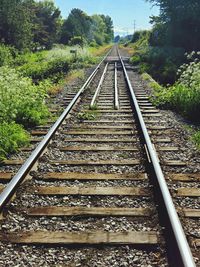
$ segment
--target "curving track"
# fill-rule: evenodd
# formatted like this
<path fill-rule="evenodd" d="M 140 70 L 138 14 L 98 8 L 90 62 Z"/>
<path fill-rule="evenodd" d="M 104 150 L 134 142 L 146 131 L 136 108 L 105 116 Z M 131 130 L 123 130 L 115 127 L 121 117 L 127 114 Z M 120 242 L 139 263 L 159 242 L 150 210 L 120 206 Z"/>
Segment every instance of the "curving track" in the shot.
<path fill-rule="evenodd" d="M 94 71 L 77 94 L 72 91 L 63 99 L 63 104 L 68 106 L 59 119 L 49 131 L 44 127 L 32 132 L 35 139 L 47 134 L 15 176 L 11 180 L 12 174 L 6 170 L 14 171 L 13 167 L 5 169 L 0 178 L 5 181 L 11 179 L 0 196 L 0 204 L 4 218 L 2 222 L 0 236 L 2 255 L 10 250 L 19 255 L 24 248 L 26 257 L 18 256 L 23 266 L 38 266 L 39 260 L 43 260 L 43 266 L 55 266 L 47 259 L 50 254 L 56 261 L 58 266 L 183 266 L 191 267 L 196 265 L 192 256 L 161 169 L 157 155 L 168 153 L 176 153 L 177 148 L 170 145 L 170 140 L 165 134 L 170 130 L 165 127 L 160 113 L 151 104 L 145 91 L 141 88 L 132 89 L 133 70 L 129 65 L 126 58 L 120 56 L 116 46 L 110 52 Z M 172 168 L 170 179 L 180 180 L 181 174 L 175 174 L 175 168 L 182 168 L 185 163 L 177 160 L 161 160 L 162 168 Z M 200 191 L 190 188 L 179 188 L 174 197 L 198 197 Z M 198 210 L 184 209 L 178 210 L 182 221 L 186 218 L 194 217 L 199 218 Z M 198 247 L 199 239 L 191 236 L 189 241 L 196 256 L 194 244 Z M 37 256 L 30 264 L 24 259 L 30 257 L 34 250 Z M 21 164 L 23 160 L 17 162 L 12 160 L 4 163 L 8 165 Z M 49 254 L 49 245 L 53 252 Z M 184 179 L 188 180 L 185 174 Z M 15 198 L 11 201 L 14 194 Z"/>

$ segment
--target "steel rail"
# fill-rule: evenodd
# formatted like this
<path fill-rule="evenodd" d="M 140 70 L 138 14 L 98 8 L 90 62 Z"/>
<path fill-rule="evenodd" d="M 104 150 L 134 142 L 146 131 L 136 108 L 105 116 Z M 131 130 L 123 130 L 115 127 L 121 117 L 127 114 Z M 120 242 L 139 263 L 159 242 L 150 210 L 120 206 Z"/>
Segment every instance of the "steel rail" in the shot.
<path fill-rule="evenodd" d="M 103 82 L 106 74 L 109 63 L 107 63 L 105 67 L 102 75 L 96 90 L 91 102 L 90 107 L 93 108 L 95 104 L 96 100 L 98 96 Z"/>
<path fill-rule="evenodd" d="M 181 258 L 184 267 L 194 267 L 196 266 L 189 246 L 184 232 L 180 221 L 178 216 L 170 193 L 165 179 L 158 159 L 157 154 L 152 143 L 148 132 L 138 103 L 127 72 L 124 63 L 118 49 L 118 54 L 120 59 L 128 86 L 134 105 L 137 115 L 143 134 L 150 159 L 155 172 L 157 181 L 159 185 L 167 212 L 169 217 L 171 226 L 174 234 Z"/>
<path fill-rule="evenodd" d="M 18 186 L 25 178 L 31 170 L 38 159 L 44 151 L 47 146 L 56 132 L 67 116 L 81 95 L 88 86 L 97 73 L 100 67 L 107 57 L 111 52 L 113 48 L 112 47 L 109 51 L 92 73 L 78 92 L 74 97 L 70 103 L 58 119 L 50 129 L 43 139 L 31 154 L 30 156 L 21 167 L 17 173 L 16 173 L 8 184 L 4 189 L 0 195 L 0 212 L 1 212 L 10 199 L 14 194 L 16 189 Z"/>
<path fill-rule="evenodd" d="M 115 62 L 115 104 L 114 105 L 116 110 L 120 109 L 119 108 L 119 100 L 118 89 L 117 74 L 117 62 Z"/>

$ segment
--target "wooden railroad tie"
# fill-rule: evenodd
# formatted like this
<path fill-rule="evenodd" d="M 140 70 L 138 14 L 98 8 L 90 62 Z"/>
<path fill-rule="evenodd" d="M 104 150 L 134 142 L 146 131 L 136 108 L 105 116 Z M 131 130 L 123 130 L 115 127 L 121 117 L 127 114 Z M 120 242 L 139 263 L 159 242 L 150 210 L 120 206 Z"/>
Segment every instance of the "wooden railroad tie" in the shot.
<path fill-rule="evenodd" d="M 62 151 L 130 151 L 128 152 L 134 151 L 138 151 L 138 149 L 134 147 L 119 147 L 103 146 L 94 147 L 90 146 L 68 146 L 64 147 L 60 147 L 59 150 Z"/>
<path fill-rule="evenodd" d="M 39 207 L 29 208 L 24 210 L 28 216 L 132 216 L 143 217 L 147 217 L 151 216 L 153 212 L 151 209 L 147 208 L 118 208 L 93 207 L 87 208 L 89 207 L 62 207 L 52 206 L 49 206 L 45 207 Z"/>
<path fill-rule="evenodd" d="M 127 173 L 121 174 L 116 173 L 112 174 L 98 173 L 89 173 L 69 172 L 49 172 L 45 174 L 44 173 L 43 179 L 48 180 L 146 180 L 147 178 L 147 174 L 145 173 L 135 173 L 131 174 Z"/>
<path fill-rule="evenodd" d="M 171 180 L 176 181 L 189 182 L 193 182 L 197 181 L 196 182 L 200 181 L 200 173 L 170 173 L 169 176 Z"/>
<path fill-rule="evenodd" d="M 85 165 L 101 166 L 104 165 L 112 165 L 121 166 L 126 165 L 131 166 L 138 165 L 140 164 L 140 160 L 132 159 L 134 160 L 101 160 L 97 161 L 89 160 L 58 160 L 50 161 L 50 164 L 55 165 L 78 165 L 76 166 Z"/>
<path fill-rule="evenodd" d="M 149 196 L 149 189 L 145 188 L 135 187 L 80 187 L 76 186 L 72 187 L 62 186 L 39 186 L 37 187 L 32 187 L 31 186 L 30 191 L 34 192 L 39 195 L 84 195 L 88 195 L 93 196 L 91 195 L 108 196 Z"/>
<path fill-rule="evenodd" d="M 15 233 L 0 233 L 0 241 L 12 243 L 17 244 L 44 244 L 65 245 L 69 245 L 84 244 L 89 245 L 108 244 L 112 245 L 116 244 L 145 245 L 155 245 L 160 242 L 158 234 L 154 231 L 144 232 L 135 231 L 131 232 L 122 232 L 114 233 L 102 231 L 90 232 L 74 232 L 54 231 L 56 232 L 48 231 L 43 231 L 40 230 L 36 231 L 31 231 Z"/>

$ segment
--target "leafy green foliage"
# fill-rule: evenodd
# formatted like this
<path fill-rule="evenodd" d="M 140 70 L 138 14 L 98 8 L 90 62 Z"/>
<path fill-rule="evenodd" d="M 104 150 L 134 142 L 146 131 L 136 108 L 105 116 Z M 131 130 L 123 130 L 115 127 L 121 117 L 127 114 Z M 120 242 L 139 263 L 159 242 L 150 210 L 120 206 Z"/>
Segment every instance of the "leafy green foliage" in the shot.
<path fill-rule="evenodd" d="M 51 79 L 54 83 L 59 81 L 65 74 L 69 72 L 69 70 L 74 69 L 90 66 L 92 64 L 96 63 L 96 58 L 89 52 L 87 48 L 82 49 L 76 46 L 72 47 L 60 46 L 56 46 L 55 48 L 49 51 L 45 51 L 34 53 L 28 53 L 24 55 L 16 57 L 15 63 L 17 70 L 25 76 L 32 78 L 35 83 L 39 83 L 42 80 L 47 79 Z M 77 55 L 75 58 L 70 52 L 71 48 L 72 49 L 77 51 Z"/>
<path fill-rule="evenodd" d="M 172 86 L 168 88 L 155 88 L 154 93 L 154 98 L 153 100 L 154 104 L 161 106 L 169 107 L 174 109 L 190 120 L 199 123 L 200 121 L 200 63 L 198 58 L 194 58 L 193 61 L 180 67 L 179 73 L 181 73 L 180 77 L 176 83 Z M 191 54 L 187 56 L 191 59 Z M 195 53 L 192 54 L 195 55 Z"/>
<path fill-rule="evenodd" d="M 26 48 L 30 48 L 30 47 L 32 43 L 32 32 L 31 13 L 27 5 L 29 1 L 27 0 L 0 0 L 0 41 L 2 41 L 7 44 L 15 46 L 16 48 L 21 50 Z"/>
<path fill-rule="evenodd" d="M 185 50 L 182 48 L 167 46 L 160 47 L 158 46 L 150 46 L 151 32 L 145 31 L 140 31 L 135 33 L 133 37 L 135 53 L 134 54 L 130 61 L 134 65 L 138 65 L 141 73 L 146 72 L 152 75 L 154 79 L 158 81 L 163 84 L 174 83 L 177 77 L 177 70 L 184 60 L 184 56 Z"/>
<path fill-rule="evenodd" d="M 140 54 L 141 70 L 144 71 L 144 70 L 149 73 L 157 80 L 161 83 L 164 84 L 170 83 L 171 84 L 175 82 L 177 75 L 177 70 L 178 68 L 184 60 L 184 50 L 180 48 L 168 47 L 149 47 L 147 50 Z M 142 68 L 142 67 L 146 66 L 146 69 Z"/>
<path fill-rule="evenodd" d="M 42 1 L 26 0 L 0 0 L 0 41 L 2 41 L 6 44 L 10 44 L 20 50 L 28 49 L 35 50 L 43 48 L 51 48 L 54 42 L 58 40 L 59 33 L 61 26 L 61 21 L 60 10 L 56 8 L 53 1 L 49 0 Z"/>
<path fill-rule="evenodd" d="M 80 36 L 73 36 L 75 37 L 71 38 L 70 43 L 70 45 L 74 46 L 72 45 L 78 45 L 83 48 L 85 43 L 85 40 Z"/>
<path fill-rule="evenodd" d="M 0 122 L 6 121 L 7 122 L 15 121 L 20 123 L 24 125 L 36 125 L 42 123 L 43 120 L 47 118 L 49 114 L 46 106 L 44 102 L 46 95 L 46 93 L 42 85 L 38 86 L 33 85 L 31 80 L 27 78 L 23 78 L 16 70 L 5 67 L 1 67 L 0 70 Z"/>
<path fill-rule="evenodd" d="M 51 49 L 53 45 L 58 39 L 59 34 L 61 26 L 61 18 L 60 13 L 61 15 L 60 9 L 56 8 L 54 2 L 49 0 L 44 1 L 35 2 L 34 5 L 34 14 L 35 14 L 33 22 L 34 23 L 33 32 L 34 36 L 33 43 L 34 41 L 34 46 L 37 50 L 37 46 L 41 46 L 46 48 L 47 49 Z"/>
<path fill-rule="evenodd" d="M 30 138 L 29 134 L 25 131 L 23 127 L 13 122 L 9 123 L 5 122 L 1 123 L 0 124 L 0 161 L 6 158 L 8 155 L 9 154 L 17 151 L 19 147 L 28 145 L 29 143 Z"/>
<path fill-rule="evenodd" d="M 7 46 L 3 44 L 0 44 L 0 67 L 6 65 L 10 65 L 12 64 L 14 59 L 13 58 L 16 52 L 14 48 L 12 47 Z"/>
<path fill-rule="evenodd" d="M 99 45 L 110 42 L 114 39 L 113 28 L 113 24 L 112 20 L 109 16 L 99 15 L 90 16 L 81 10 L 76 8 L 72 9 L 67 19 L 63 20 L 61 16 L 61 12 L 55 5 L 54 0 L 0 0 L 0 42 L 4 43 L 7 45 L 11 45 L 21 51 L 27 50 L 36 51 L 46 49 L 51 49 L 55 43 L 59 43 L 75 45 L 78 44 L 82 46 L 85 42 L 87 43 L 94 42 Z M 77 37 L 81 37 L 78 41 Z"/>
<path fill-rule="evenodd" d="M 130 62 L 132 65 L 138 65 L 141 61 L 141 59 L 139 55 L 135 55 L 131 57 Z"/>
<path fill-rule="evenodd" d="M 168 0 L 147 0 L 160 6 L 160 17 L 152 17 L 152 22 L 155 26 L 153 33 L 152 40 L 155 46 L 162 46 L 167 44 L 168 46 L 181 47 L 188 51 L 196 50 L 196 51 L 200 49 L 200 22 L 199 18 L 200 10 L 200 0 L 178 0 L 174 1 Z"/>
<path fill-rule="evenodd" d="M 33 79 L 36 83 L 44 79 L 50 78 L 56 82 L 63 73 L 67 73 L 69 69 L 69 63 L 66 59 L 62 58 L 63 59 L 59 58 L 48 61 L 44 61 L 33 63 L 32 64 L 28 63 L 17 69 L 24 75 Z"/>
<path fill-rule="evenodd" d="M 185 62 L 184 52 L 198 51 L 200 48 L 200 22 L 199 18 L 200 10 L 200 0 L 186 0 L 182 1 L 178 0 L 170 1 L 172 0 L 146 0 L 160 6 L 160 16 L 151 16 L 151 22 L 153 25 L 153 29 L 149 32 L 145 33 L 145 31 L 139 31 L 134 34 L 132 40 L 136 51 L 131 61 L 135 65 L 139 65 L 140 72 L 148 72 L 156 80 L 163 84 L 172 84 L 178 79 L 177 72 L 178 68 Z"/>

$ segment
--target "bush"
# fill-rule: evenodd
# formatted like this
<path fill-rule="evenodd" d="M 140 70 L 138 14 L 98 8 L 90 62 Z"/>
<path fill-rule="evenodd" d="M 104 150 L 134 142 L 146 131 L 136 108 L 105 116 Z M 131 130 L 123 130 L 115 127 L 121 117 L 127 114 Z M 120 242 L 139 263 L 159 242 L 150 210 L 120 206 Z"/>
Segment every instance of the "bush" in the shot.
<path fill-rule="evenodd" d="M 185 117 L 190 120 L 199 124 L 200 120 L 200 63 L 198 58 L 195 58 L 193 61 L 180 67 L 179 74 L 181 73 L 180 77 L 176 83 L 172 86 L 168 88 L 161 88 L 163 89 L 155 88 L 154 93 L 153 101 L 155 105 L 169 107 L 177 111 Z"/>
<path fill-rule="evenodd" d="M 98 46 L 95 40 L 94 40 L 90 42 L 89 46 L 92 47 L 98 47 Z"/>
<path fill-rule="evenodd" d="M 44 102 L 46 97 L 46 93 L 42 85 L 39 86 L 33 85 L 31 79 L 25 78 L 20 75 L 16 70 L 5 67 L 1 67 L 0 70 L 0 122 L 7 121 L 5 122 L 15 121 L 23 124 L 24 125 L 36 125 L 41 123 L 49 116 L 48 110 Z"/>
<path fill-rule="evenodd" d="M 8 47 L 10 46 L 5 46 L 4 44 L 0 44 L 0 67 L 6 65 L 10 65 L 13 61 L 13 56 L 12 52 L 14 52 L 14 48 Z"/>
<path fill-rule="evenodd" d="M 148 34 L 148 38 L 150 34 L 150 32 L 146 30 L 141 30 L 143 31 L 136 31 L 133 35 L 131 42 L 134 43 L 135 43 L 143 38 L 146 38 Z"/>
<path fill-rule="evenodd" d="M 60 78 L 59 74 L 61 75 L 68 72 L 69 68 L 69 61 L 68 63 L 67 59 L 61 58 L 57 58 L 50 61 L 44 61 L 32 63 L 28 63 L 17 69 L 25 76 L 32 78 L 35 83 L 37 83 L 40 81 L 48 78 L 52 78 L 55 82 L 59 79 L 57 76 L 57 74 Z"/>
<path fill-rule="evenodd" d="M 14 63 L 19 66 L 16 68 L 25 76 L 33 79 L 33 80 L 37 85 L 41 81 L 45 79 L 49 79 L 50 78 L 53 82 L 57 82 L 67 74 L 70 69 L 80 68 L 89 66 L 92 64 L 96 63 L 96 58 L 93 57 L 86 48 L 81 49 L 81 48 L 76 46 L 76 47 L 72 48 L 77 50 L 77 56 L 76 58 L 70 53 L 71 47 L 64 47 L 56 46 L 55 48 L 49 51 L 45 51 L 34 53 L 29 53 L 23 56 L 18 57 Z M 30 54 L 30 61 L 28 60 L 29 56 Z"/>
<path fill-rule="evenodd" d="M 0 124 L 0 161 L 6 158 L 9 154 L 14 152 L 18 150 L 19 147 L 28 145 L 29 143 L 30 136 L 29 135 L 24 129 L 23 127 L 13 122 L 11 123 L 9 123 L 4 122 Z"/>
<path fill-rule="evenodd" d="M 39 51 L 41 52 L 37 52 L 35 53 L 29 52 L 24 54 L 20 54 L 15 58 L 14 63 L 13 61 L 14 66 L 21 66 L 25 64 L 29 64 L 43 61 L 45 60 L 47 52 L 45 51 Z"/>
<path fill-rule="evenodd" d="M 193 52 L 189 54 L 186 54 L 188 62 L 187 64 L 184 64 L 179 68 L 178 73 L 180 75 L 179 80 L 180 83 L 183 84 L 188 87 L 193 88 L 200 88 L 200 52 Z"/>
<path fill-rule="evenodd" d="M 77 36 L 73 37 L 70 41 L 70 44 L 71 46 L 76 45 L 78 45 L 83 48 L 83 47 L 86 42 L 81 36 Z"/>
<path fill-rule="evenodd" d="M 177 70 L 178 68 L 184 60 L 184 52 L 185 52 L 182 48 L 166 47 L 149 47 L 147 50 L 142 53 L 140 57 L 141 61 L 140 70 L 142 71 L 146 71 L 153 76 L 154 79 L 159 81 L 162 84 L 170 84 L 174 83 L 177 77 Z"/>
<path fill-rule="evenodd" d="M 130 63 L 133 65 L 138 65 L 139 64 L 141 60 L 139 55 L 135 55 L 130 59 Z"/>

